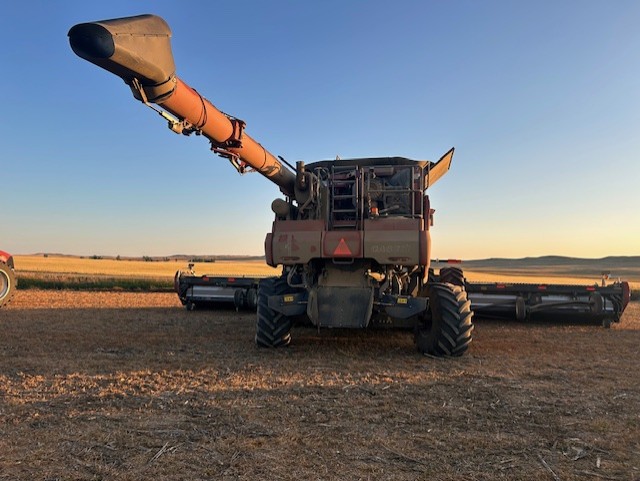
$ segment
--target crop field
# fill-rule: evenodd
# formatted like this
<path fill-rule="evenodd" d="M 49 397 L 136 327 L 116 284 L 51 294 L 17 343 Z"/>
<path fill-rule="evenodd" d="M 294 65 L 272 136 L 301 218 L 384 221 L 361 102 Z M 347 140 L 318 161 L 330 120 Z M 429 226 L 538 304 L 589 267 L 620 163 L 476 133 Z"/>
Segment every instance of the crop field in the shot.
<path fill-rule="evenodd" d="M 498 479 L 537 480 L 640 480 L 640 303 L 632 301 L 621 321 L 610 329 L 589 325 L 477 321 L 469 353 L 458 359 L 439 359 L 418 355 L 408 331 L 319 331 L 294 327 L 292 346 L 278 350 L 258 349 L 253 342 L 255 314 L 228 309 L 185 311 L 174 293 L 20 289 L 10 305 L 0 312 L 0 480 L 184 479 L 383 480 L 475 480 Z M 16 260 L 19 275 L 31 269 L 20 255 Z M 173 277 L 176 263 L 172 269 L 157 275 Z M 222 268 L 222 261 L 206 267 Z"/>

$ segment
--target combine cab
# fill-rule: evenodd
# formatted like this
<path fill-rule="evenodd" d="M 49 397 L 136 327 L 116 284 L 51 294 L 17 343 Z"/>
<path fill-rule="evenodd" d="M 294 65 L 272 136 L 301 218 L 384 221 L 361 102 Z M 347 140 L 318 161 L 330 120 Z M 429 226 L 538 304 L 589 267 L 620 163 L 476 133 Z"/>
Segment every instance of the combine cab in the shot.
<path fill-rule="evenodd" d="M 9 303 L 15 293 L 17 283 L 14 271 L 14 266 L 13 257 L 8 253 L 0 250 L 0 308 Z"/>

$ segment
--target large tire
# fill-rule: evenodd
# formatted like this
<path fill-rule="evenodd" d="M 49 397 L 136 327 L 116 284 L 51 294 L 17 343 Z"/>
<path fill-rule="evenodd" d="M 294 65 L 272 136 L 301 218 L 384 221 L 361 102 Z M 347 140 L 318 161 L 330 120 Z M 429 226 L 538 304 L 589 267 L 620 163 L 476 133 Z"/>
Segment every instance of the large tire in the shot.
<path fill-rule="evenodd" d="M 290 290 L 285 277 L 272 277 L 263 279 L 259 282 L 257 309 L 257 318 L 255 342 L 260 347 L 267 347 L 274 348 L 288 346 L 291 341 L 291 336 L 292 320 L 286 316 L 269 308 L 268 303 L 269 297 L 275 295 L 283 295 L 289 292 Z"/>
<path fill-rule="evenodd" d="M 472 321 L 473 313 L 470 307 L 471 303 L 467 298 L 466 292 L 459 286 L 443 283 L 436 283 L 427 286 L 427 294 L 429 298 L 430 315 L 427 315 L 417 330 L 415 339 L 419 351 L 425 354 L 441 357 L 446 356 L 461 356 L 468 348 L 472 340 L 473 325 Z"/>
<path fill-rule="evenodd" d="M 16 289 L 16 280 L 14 272 L 12 268 L 4 262 L 0 262 L 0 308 L 10 302 L 15 293 Z"/>
<path fill-rule="evenodd" d="M 447 267 L 440 269 L 440 273 L 439 282 L 443 283 L 447 283 L 451 284 L 455 286 L 459 286 L 464 288 L 465 284 L 465 280 L 463 270 L 457 267 Z"/>

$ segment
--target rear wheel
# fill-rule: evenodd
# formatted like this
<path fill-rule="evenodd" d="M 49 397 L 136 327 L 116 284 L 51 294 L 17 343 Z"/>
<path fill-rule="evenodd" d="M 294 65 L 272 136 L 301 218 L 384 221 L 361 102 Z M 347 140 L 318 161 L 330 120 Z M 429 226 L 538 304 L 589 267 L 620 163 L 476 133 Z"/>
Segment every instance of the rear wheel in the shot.
<path fill-rule="evenodd" d="M 283 295 L 290 291 L 285 277 L 273 277 L 260 280 L 257 296 L 257 319 L 255 340 L 257 345 L 261 347 L 281 347 L 289 345 L 291 341 L 291 333 L 292 323 L 291 319 L 276 311 L 269 308 L 268 301 L 270 296 L 279 295 Z"/>
<path fill-rule="evenodd" d="M 15 275 L 13 270 L 4 262 L 0 262 L 0 308 L 6 304 L 11 300 L 15 293 L 16 283 Z"/>
<path fill-rule="evenodd" d="M 429 299 L 429 313 L 417 329 L 415 338 L 418 349 L 421 353 L 437 356 L 461 356 L 468 348 L 472 340 L 473 325 L 472 320 L 473 314 L 470 307 L 470 302 L 467 298 L 466 293 L 460 286 L 444 283 L 435 283 L 427 286 L 427 292 Z"/>

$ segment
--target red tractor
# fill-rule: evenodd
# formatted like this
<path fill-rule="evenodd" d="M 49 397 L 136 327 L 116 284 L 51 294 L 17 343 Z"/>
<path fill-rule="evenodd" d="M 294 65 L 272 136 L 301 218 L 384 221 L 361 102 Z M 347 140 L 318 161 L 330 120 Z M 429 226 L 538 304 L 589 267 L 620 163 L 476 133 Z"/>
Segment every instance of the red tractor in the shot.
<path fill-rule="evenodd" d="M 15 290 L 17 283 L 14 271 L 14 266 L 13 257 L 8 253 L 0 250 L 0 307 L 2 307 L 10 301 L 15 293 Z"/>

